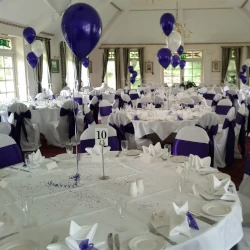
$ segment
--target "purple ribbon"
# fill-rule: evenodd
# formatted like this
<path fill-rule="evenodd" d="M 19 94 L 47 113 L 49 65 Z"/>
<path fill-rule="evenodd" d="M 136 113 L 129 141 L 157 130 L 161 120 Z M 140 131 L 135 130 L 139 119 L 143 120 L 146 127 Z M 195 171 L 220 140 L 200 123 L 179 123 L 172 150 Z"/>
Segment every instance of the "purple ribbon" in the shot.
<path fill-rule="evenodd" d="M 98 120 L 99 108 L 99 103 L 98 102 L 95 104 L 90 104 L 90 106 L 89 107 L 93 114 L 94 119 L 96 123 L 97 124 L 98 124 Z"/>
<path fill-rule="evenodd" d="M 250 106 L 248 105 L 247 107 L 249 112 L 248 119 L 247 133 L 248 135 L 250 132 Z"/>
<path fill-rule="evenodd" d="M 118 107 L 119 109 L 123 108 L 124 104 L 124 102 L 120 95 L 115 94 L 115 98 L 113 99 L 117 100 L 118 98 L 119 105 L 118 103 Z"/>
<path fill-rule="evenodd" d="M 245 154 L 245 116 L 241 114 L 238 111 L 236 118 L 236 123 L 240 125 L 241 125 L 240 133 L 239 135 L 238 142 L 241 148 L 241 153 L 243 157 Z"/>
<path fill-rule="evenodd" d="M 238 100 L 238 95 L 237 94 L 233 95 L 229 94 L 229 99 L 231 100 L 233 107 L 234 105 L 235 100 Z"/>
<path fill-rule="evenodd" d="M 189 211 L 186 213 L 186 214 L 188 221 L 189 227 L 196 230 L 199 230 L 198 224 L 197 223 L 193 216 L 191 215 Z"/>
<path fill-rule="evenodd" d="M 101 117 L 102 116 L 109 116 L 112 112 L 112 107 L 111 106 L 108 106 L 104 107 L 99 107 Z"/>
<path fill-rule="evenodd" d="M 204 96 L 203 97 L 207 100 L 213 100 L 213 99 L 215 96 L 215 94 L 210 94 L 206 93 L 202 95 Z"/>
<path fill-rule="evenodd" d="M 161 104 L 155 104 L 155 108 L 161 108 Z"/>
<path fill-rule="evenodd" d="M 225 106 L 217 105 L 215 111 L 216 114 L 221 115 L 227 115 L 228 112 L 231 108 L 231 106 Z"/>
<path fill-rule="evenodd" d="M 139 97 L 138 93 L 130 93 L 129 95 L 132 101 L 133 100 L 137 100 Z"/>
<path fill-rule="evenodd" d="M 11 145 L 3 147 L 0 148 L 0 168 L 2 168 L 10 166 L 23 162 L 22 155 L 22 153 L 19 146 L 16 144 L 12 144 L 14 145 Z"/>
<path fill-rule="evenodd" d="M 229 95 L 229 91 L 227 90 L 225 92 L 227 97 Z"/>
<path fill-rule="evenodd" d="M 102 95 L 96 95 L 96 96 L 100 102 L 103 98 Z M 95 95 L 89 95 L 89 100 L 91 101 Z"/>
<path fill-rule="evenodd" d="M 82 241 L 79 245 L 79 249 L 82 250 L 97 250 L 94 246 L 94 244 L 92 243 L 89 244 L 89 239 L 86 239 Z"/>
<path fill-rule="evenodd" d="M 84 119 L 84 129 L 85 131 L 88 127 L 88 125 L 92 124 L 94 122 L 94 118 L 92 112 L 90 111 L 89 113 L 85 114 Z"/>
<path fill-rule="evenodd" d="M 194 105 L 192 104 L 188 104 L 182 103 L 181 106 L 183 107 L 187 107 L 194 108 Z"/>
<path fill-rule="evenodd" d="M 76 102 L 80 104 L 78 105 L 82 105 L 83 103 L 82 97 L 75 97 L 72 99 Z"/>
<path fill-rule="evenodd" d="M 217 101 L 213 100 L 211 106 L 211 107 L 216 106 L 217 106 L 217 105 L 219 101 Z"/>
<path fill-rule="evenodd" d="M 230 121 L 226 118 L 223 125 L 223 129 L 224 129 L 228 128 L 228 132 L 226 144 L 226 153 L 225 162 L 227 166 L 231 166 L 234 162 L 234 155 L 235 137 L 235 133 L 234 129 L 236 125 L 235 121 Z"/>
<path fill-rule="evenodd" d="M 141 90 L 140 93 L 140 95 L 144 95 L 145 94 L 143 90 Z"/>

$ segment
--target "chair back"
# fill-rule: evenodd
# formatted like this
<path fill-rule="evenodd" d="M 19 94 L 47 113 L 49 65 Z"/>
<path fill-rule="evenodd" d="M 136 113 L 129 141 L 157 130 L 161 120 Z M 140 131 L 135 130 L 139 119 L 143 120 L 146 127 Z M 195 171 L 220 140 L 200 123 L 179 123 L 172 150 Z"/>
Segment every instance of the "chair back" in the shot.
<path fill-rule="evenodd" d="M 49 96 L 49 99 L 54 100 L 55 98 L 55 96 L 52 90 L 50 89 L 45 89 L 45 93 L 48 98 Z"/>
<path fill-rule="evenodd" d="M 209 138 L 205 130 L 199 127 L 193 126 L 187 126 L 180 129 L 180 130 L 177 134 L 174 142 L 173 153 L 174 155 L 178 155 L 189 156 L 190 154 L 197 155 L 202 158 L 207 157 L 209 154 Z"/>
<path fill-rule="evenodd" d="M 70 90 L 66 89 L 64 89 L 60 91 L 60 96 L 64 97 L 65 98 L 70 98 L 71 97 L 71 93 Z"/>
<path fill-rule="evenodd" d="M 100 128 L 107 128 L 108 130 L 108 147 L 109 145 L 111 147 L 111 151 L 119 151 L 119 144 L 116 132 L 116 130 L 110 126 L 101 124 L 97 124 L 90 127 L 82 133 L 82 134 L 80 138 L 81 142 L 80 143 L 80 152 L 85 154 L 86 150 L 84 150 L 88 147 L 92 147 L 93 148 L 95 144 L 95 129 L 99 127 Z"/>
<path fill-rule="evenodd" d="M 198 105 L 201 104 L 201 101 L 199 97 L 197 96 L 191 96 L 190 98 L 194 101 L 194 105 Z"/>
<path fill-rule="evenodd" d="M 0 134 L 2 134 L 9 135 L 11 131 L 11 127 L 8 123 L 4 122 L 0 122 Z"/>
<path fill-rule="evenodd" d="M 108 118 L 109 116 L 112 112 L 112 106 L 109 101 L 105 100 L 102 100 L 99 104 L 99 111 L 101 118 L 102 124 L 106 124 L 107 126 L 108 122 Z"/>
<path fill-rule="evenodd" d="M 223 89 L 223 94 L 225 97 L 229 95 L 229 87 L 227 86 L 226 85 Z"/>
<path fill-rule="evenodd" d="M 98 124 L 99 107 L 99 101 L 97 96 L 93 96 L 93 97 L 90 102 L 89 107 L 89 108 L 91 111 L 93 115 L 95 123 Z"/>
<path fill-rule="evenodd" d="M 89 95 L 89 100 L 91 101 L 95 95 L 98 99 L 98 100 L 102 100 L 102 94 L 100 90 L 97 90 L 95 89 L 91 91 Z"/>
<path fill-rule="evenodd" d="M 46 97 L 44 93 L 38 93 L 35 98 L 35 100 L 40 101 L 45 99 Z"/>
<path fill-rule="evenodd" d="M 237 90 L 231 89 L 229 89 L 228 94 L 229 92 L 228 96 L 232 103 L 232 107 L 233 105 L 236 109 L 237 111 L 239 108 L 239 106 L 238 95 L 236 91 Z"/>
<path fill-rule="evenodd" d="M 137 106 L 138 108 L 142 108 L 142 104 L 146 103 L 145 104 L 153 103 L 153 100 L 151 98 L 147 97 L 143 97 L 137 100 Z"/>
<path fill-rule="evenodd" d="M 131 121 L 127 116 L 121 113 L 112 113 L 109 118 L 109 125 L 111 126 L 116 130 L 119 143 L 120 151 L 121 149 L 121 141 L 123 140 L 127 140 L 128 142 L 128 148 L 131 149 L 136 149 L 136 145 L 135 138 L 134 133 L 135 135 L 133 123 Z"/>
<path fill-rule="evenodd" d="M 139 99 L 139 96 L 136 90 L 130 90 L 129 96 L 130 96 L 133 106 L 135 107 L 137 102 L 137 99 Z"/>
<path fill-rule="evenodd" d="M 214 87 L 213 89 L 216 94 L 218 93 L 221 94 L 223 93 L 223 91 L 221 87 Z"/>
<path fill-rule="evenodd" d="M 212 90 L 206 91 L 208 92 L 203 95 L 203 96 L 206 100 L 207 105 L 211 107 L 213 99 L 214 99 L 215 95 L 215 91 L 211 89 Z"/>
<path fill-rule="evenodd" d="M 205 87 L 203 87 L 199 89 L 198 92 L 198 93 L 203 94 L 207 93 L 207 88 Z"/>
<path fill-rule="evenodd" d="M 188 97 L 184 97 L 179 100 L 179 104 L 183 106 L 187 106 L 191 108 L 195 107 L 194 106 L 194 100 L 192 98 Z"/>
<path fill-rule="evenodd" d="M 22 153 L 19 146 L 16 143 L 10 136 L 4 134 L 0 134 L 0 168 L 2 168 L 17 164 L 23 162 Z"/>
<path fill-rule="evenodd" d="M 132 106 L 132 102 L 130 96 L 127 94 L 123 94 L 122 93 L 121 98 L 123 102 L 123 109 L 125 104 L 126 105 Z"/>
<path fill-rule="evenodd" d="M 87 129 L 88 127 L 93 125 L 97 123 L 95 121 L 93 115 L 93 114 L 87 105 L 84 105 L 83 110 L 84 119 L 83 122 L 84 123 L 83 128 L 84 128 L 83 131 Z"/>
<path fill-rule="evenodd" d="M 82 106 L 83 102 L 82 94 L 77 91 L 75 93 L 74 91 L 74 96 L 73 101 L 77 102 L 80 106 L 81 104 Z"/>
<path fill-rule="evenodd" d="M 155 109 L 156 108 L 161 108 L 161 104 L 164 103 L 163 99 L 159 96 L 156 95 L 154 98 Z"/>
<path fill-rule="evenodd" d="M 223 99 L 219 101 L 215 109 L 215 113 L 219 115 L 220 119 L 220 124 L 223 124 L 225 119 L 228 112 L 231 108 L 232 106 L 232 102 L 228 99 Z"/>

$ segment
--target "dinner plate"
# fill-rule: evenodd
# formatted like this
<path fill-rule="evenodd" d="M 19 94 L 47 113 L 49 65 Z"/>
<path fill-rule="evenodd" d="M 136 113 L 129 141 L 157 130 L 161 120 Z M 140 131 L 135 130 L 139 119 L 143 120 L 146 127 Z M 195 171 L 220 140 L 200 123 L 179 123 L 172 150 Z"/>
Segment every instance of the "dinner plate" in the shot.
<path fill-rule="evenodd" d="M 5 244 L 1 246 L 0 245 L 0 250 L 37 250 L 39 245 L 35 242 L 30 240 L 17 240 Z"/>
<path fill-rule="evenodd" d="M 227 174 L 220 172 L 216 173 L 213 173 L 213 174 L 216 178 L 220 180 L 231 179 L 231 176 Z"/>
<path fill-rule="evenodd" d="M 170 159 L 174 162 L 179 163 L 183 163 L 189 160 L 189 157 L 185 156 L 172 156 Z"/>
<path fill-rule="evenodd" d="M 54 157 L 57 158 L 59 160 L 68 160 L 76 156 L 74 155 L 76 154 L 72 154 L 70 157 L 69 154 L 65 153 L 57 155 Z"/>
<path fill-rule="evenodd" d="M 164 239 L 154 235 L 150 234 L 144 234 L 146 235 L 141 235 L 134 238 L 129 241 L 129 248 L 132 250 L 161 250 L 165 248 L 166 242 Z"/>
<path fill-rule="evenodd" d="M 141 154 L 143 152 L 139 150 L 134 149 L 136 150 L 127 150 L 126 155 L 129 156 L 137 156 Z"/>
<path fill-rule="evenodd" d="M 216 217 L 220 217 L 228 215 L 232 210 L 230 206 L 226 204 L 218 202 L 211 203 L 205 204 L 202 208 L 203 212 L 209 215 L 216 216 Z"/>

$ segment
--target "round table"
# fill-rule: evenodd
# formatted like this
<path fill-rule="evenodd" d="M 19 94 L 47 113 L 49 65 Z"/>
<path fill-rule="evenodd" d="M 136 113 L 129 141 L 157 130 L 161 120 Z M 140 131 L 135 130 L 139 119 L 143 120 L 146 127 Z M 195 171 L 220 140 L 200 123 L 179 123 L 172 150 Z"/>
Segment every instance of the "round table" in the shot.
<path fill-rule="evenodd" d="M 102 174 L 101 163 L 93 163 L 89 155 L 81 154 L 79 163 L 82 185 L 74 188 L 63 185 L 70 182 L 69 176 L 76 174 L 76 158 L 57 162 L 58 168 L 47 170 L 45 163 L 36 169 L 32 170 L 32 179 L 29 173 L 13 169 L 5 170 L 0 170 L 0 176 L 7 173 L 12 173 L 4 179 L 9 185 L 4 189 L 0 187 L 0 204 L 4 204 L 7 213 L 12 219 L 0 229 L 0 237 L 16 231 L 20 233 L 7 238 L 1 241 L 1 245 L 19 239 L 30 239 L 39 243 L 39 250 L 44 250 L 51 241 L 54 235 L 59 235 L 59 243 L 65 244 L 65 239 L 69 234 L 70 221 L 73 220 L 80 225 L 90 225 L 98 222 L 97 233 L 94 242 L 106 241 L 109 233 L 119 233 L 115 230 L 120 226 L 119 218 L 114 209 L 114 201 L 121 197 L 127 200 L 127 209 L 123 222 L 127 230 L 119 234 L 121 243 L 121 250 L 128 249 L 128 241 L 135 236 L 148 233 L 147 222 L 152 221 L 152 213 L 165 210 L 168 215 L 179 195 L 177 185 L 179 177 L 176 170 L 179 165 L 170 161 L 159 160 L 154 163 L 143 163 L 140 158 L 129 157 L 122 154 L 115 158 L 116 152 L 109 152 L 105 161 L 105 172 L 111 179 L 102 182 L 99 178 Z M 242 216 L 240 202 L 228 203 L 232 207 L 232 211 L 226 217 L 213 217 L 203 214 L 201 208 L 207 202 L 200 198 L 189 194 L 192 184 L 203 185 L 208 185 L 209 180 L 206 176 L 202 176 L 191 170 L 190 175 L 190 183 L 188 183 L 182 196 L 184 201 L 188 201 L 189 209 L 219 222 L 212 226 L 196 218 L 200 230 L 191 230 L 191 239 L 179 234 L 170 238 L 178 243 L 175 247 L 167 243 L 165 249 L 182 250 L 192 250 L 196 249 L 203 250 L 230 250 L 242 237 Z M 29 229 L 24 229 L 20 227 L 23 217 L 20 200 L 21 190 L 33 193 L 34 201 L 32 213 L 37 225 Z M 128 195 L 129 182 L 138 180 L 143 178 L 145 187 L 144 193 L 134 198 Z M 169 226 L 166 221 L 166 225 L 162 229 L 165 235 L 168 235 Z M 51 181 L 60 186 L 47 185 Z M 22 168 L 22 164 L 15 166 Z M 236 193 L 234 185 L 233 192 Z"/>

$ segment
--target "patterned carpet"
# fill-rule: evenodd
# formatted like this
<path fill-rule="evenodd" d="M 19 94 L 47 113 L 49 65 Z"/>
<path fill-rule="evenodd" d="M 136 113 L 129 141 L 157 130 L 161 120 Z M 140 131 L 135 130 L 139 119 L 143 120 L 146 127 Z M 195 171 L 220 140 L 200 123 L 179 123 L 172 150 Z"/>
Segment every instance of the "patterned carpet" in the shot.
<path fill-rule="evenodd" d="M 250 138 L 247 137 L 246 140 L 246 156 L 244 156 L 242 160 L 235 160 L 235 162 L 233 166 L 224 168 L 219 170 L 230 175 L 232 180 L 235 184 L 237 188 L 238 188 L 243 178 L 246 161 L 248 153 L 250 150 Z M 42 155 L 46 157 L 47 158 L 55 156 L 58 154 L 64 153 L 66 152 L 65 148 L 61 148 L 50 145 L 48 145 L 46 140 L 44 136 L 41 133 L 41 139 L 42 147 L 40 148 Z M 74 148 L 74 153 L 75 151 L 75 146 Z"/>

